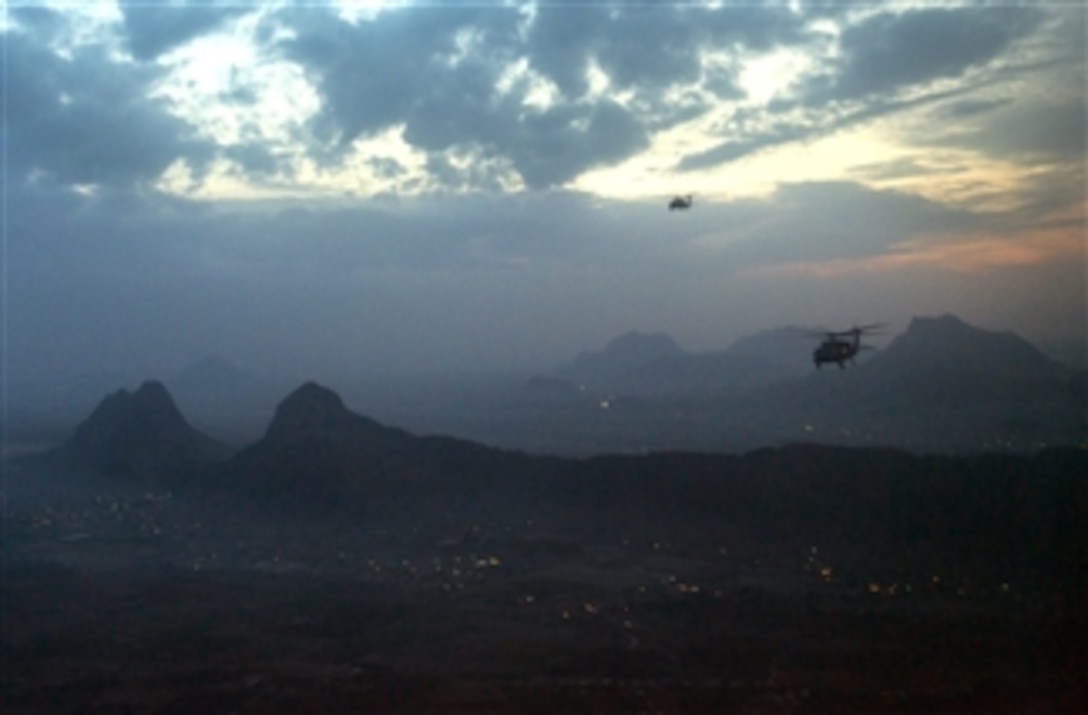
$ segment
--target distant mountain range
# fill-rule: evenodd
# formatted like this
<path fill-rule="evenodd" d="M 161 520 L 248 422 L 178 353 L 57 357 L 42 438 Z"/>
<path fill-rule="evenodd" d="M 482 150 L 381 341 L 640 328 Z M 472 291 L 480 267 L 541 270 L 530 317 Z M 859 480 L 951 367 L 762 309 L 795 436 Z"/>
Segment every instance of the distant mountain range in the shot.
<path fill-rule="evenodd" d="M 722 392 L 734 391 L 771 383 L 803 374 L 811 367 L 811 359 L 796 327 L 759 332 L 740 340 L 724 351 L 693 353 L 684 351 L 668 334 L 631 332 L 613 339 L 599 352 L 583 352 L 572 361 L 555 368 L 555 376 L 592 390 L 630 395 L 676 394 L 713 391 Z"/>
<path fill-rule="evenodd" d="M 756 534 L 799 543 L 865 543 L 870 550 L 941 540 L 943 547 L 975 554 L 982 544 L 1004 565 L 1011 558 L 1044 574 L 1082 564 L 1086 542 L 1083 515 L 1088 505 L 1088 452 L 1081 448 L 1042 449 L 1033 455 L 917 456 L 900 450 L 796 444 L 757 450 L 743 455 L 667 452 L 638 456 L 605 456 L 583 459 L 536 457 L 447 437 L 417 436 L 351 412 L 334 392 L 311 381 L 282 399 L 262 439 L 233 455 L 189 426 L 162 385 L 149 381 L 134 392 L 122 390 L 108 395 L 61 447 L 39 458 L 23 457 L 17 479 L 27 479 L 35 463 L 62 467 L 83 479 L 103 479 L 140 488 L 155 486 L 224 505 L 228 514 L 263 512 L 280 517 L 360 519 L 391 529 L 422 534 L 471 533 L 473 524 L 488 523 L 491 529 L 521 528 L 538 521 L 560 526 L 574 537 L 638 524 L 728 523 Z"/>
<path fill-rule="evenodd" d="M 411 430 L 532 453 L 571 456 L 669 451 L 738 452 L 795 442 L 894 447 L 919 452 L 1035 451 L 1049 445 L 1088 444 L 1085 374 L 1054 361 L 1014 333 L 985 331 L 947 315 L 917 318 L 881 350 L 870 351 L 855 367 L 814 369 L 810 361 L 814 338 L 799 339 L 798 328 L 784 328 L 751 335 L 720 352 L 688 353 L 666 334 L 628 333 L 612 341 L 601 352 L 586 352 L 554 371 L 517 383 L 425 383 L 373 388 L 348 395 L 377 419 Z M 235 446 L 247 445 L 250 458 L 276 462 L 253 444 L 267 440 L 268 415 L 276 409 L 275 434 L 283 423 L 279 412 L 296 413 L 294 399 L 276 406 L 284 391 L 214 356 L 190 366 L 167 381 L 111 397 L 108 412 L 127 401 L 171 404 L 157 417 L 135 419 L 149 425 L 175 412 L 173 431 L 178 452 L 198 453 L 176 424 L 182 412 L 216 439 Z M 95 462 L 101 470 L 109 464 L 150 465 L 158 461 L 134 445 L 124 454 L 110 455 L 103 436 Z M 52 442 L 65 437 L 77 419 L 73 418 Z M 295 396 L 315 398 L 313 385 Z"/>
<path fill-rule="evenodd" d="M 809 350 L 795 328 L 773 331 L 741 341 L 722 353 L 686 354 L 678 349 L 651 351 L 646 345 L 675 346 L 666 336 L 626 335 L 600 353 L 586 354 L 556 370 L 556 378 L 580 386 L 579 394 L 557 383 L 537 382 L 536 391 L 548 385 L 554 402 L 566 393 L 568 404 L 582 403 L 581 413 L 569 408 L 559 420 L 537 425 L 541 452 L 577 446 L 583 451 L 655 451 L 674 448 L 708 451 L 742 451 L 765 445 L 801 441 L 856 445 L 887 445 L 922 451 L 1032 450 L 1048 444 L 1082 444 L 1086 441 L 1085 374 L 1056 362 L 1013 333 L 986 331 L 950 315 L 917 318 L 882 350 L 870 352 L 856 367 L 813 369 Z"/>

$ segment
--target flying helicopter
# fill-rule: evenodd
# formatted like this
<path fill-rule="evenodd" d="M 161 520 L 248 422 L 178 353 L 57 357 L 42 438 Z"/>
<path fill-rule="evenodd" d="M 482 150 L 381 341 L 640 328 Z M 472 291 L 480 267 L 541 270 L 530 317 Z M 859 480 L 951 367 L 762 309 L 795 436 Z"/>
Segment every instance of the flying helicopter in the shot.
<path fill-rule="evenodd" d="M 856 326 L 846 331 L 829 331 L 822 333 L 824 339 L 813 353 L 813 361 L 817 370 L 825 363 L 837 363 L 842 370 L 847 361 L 854 365 L 856 354 L 863 349 L 868 349 L 872 346 L 861 345 L 860 339 L 863 334 L 870 334 L 882 327 L 882 322 L 868 325 Z"/>
<path fill-rule="evenodd" d="M 693 195 L 690 194 L 685 196 L 676 196 L 669 202 L 668 207 L 669 211 L 680 210 L 686 210 L 691 208 L 693 204 Z"/>

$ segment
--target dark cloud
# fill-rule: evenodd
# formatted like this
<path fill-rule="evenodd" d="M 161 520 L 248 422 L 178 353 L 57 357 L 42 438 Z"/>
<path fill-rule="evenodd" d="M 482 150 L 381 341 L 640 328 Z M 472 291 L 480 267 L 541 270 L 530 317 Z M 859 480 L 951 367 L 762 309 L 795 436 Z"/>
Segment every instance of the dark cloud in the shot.
<path fill-rule="evenodd" d="M 408 143 L 428 151 L 442 151 L 461 144 L 500 146 L 504 144 L 517 125 L 520 108 L 516 99 L 502 99 L 497 96 L 495 88 L 499 66 L 470 58 L 453 68 L 443 70 L 441 80 L 421 83 L 416 89 L 411 106 L 401 118 L 405 125 L 403 136 Z"/>
<path fill-rule="evenodd" d="M 561 184 L 591 167 L 624 159 L 648 144 L 647 132 L 631 112 L 608 100 L 562 103 L 543 110 L 523 107 L 522 100 L 526 87 L 517 88 L 507 96 L 500 95 L 495 85 L 513 57 L 518 15 L 513 9 L 483 11 L 426 8 L 380 14 L 373 22 L 349 23 L 313 9 L 289 15 L 299 35 L 282 46 L 286 55 L 312 72 L 325 104 L 314 126 L 318 139 L 344 147 L 354 139 L 402 124 L 405 141 L 433 155 L 429 163 L 441 183 L 460 185 L 467 178 L 463 171 L 456 171 L 441 153 L 454 149 L 475 153 L 484 159 L 507 160 L 528 185 L 535 188 Z M 465 57 L 460 57 L 457 42 L 475 42 Z M 495 186 L 493 170 L 476 175 Z"/>
<path fill-rule="evenodd" d="M 965 99 L 944 104 L 939 110 L 944 119 L 959 120 L 990 112 L 995 109 L 1008 105 L 1012 100 L 1008 99 Z"/>
<path fill-rule="evenodd" d="M 518 128 L 521 138 L 510 143 L 514 164 L 529 187 L 538 188 L 565 183 L 589 168 L 621 161 L 647 146 L 649 141 L 646 131 L 631 113 L 613 102 L 605 100 L 596 105 L 567 107 L 550 110 L 528 117 Z"/>
<path fill-rule="evenodd" d="M 936 80 L 960 77 L 969 69 L 992 61 L 1019 39 L 1026 37 L 1038 28 L 1044 16 L 1040 10 L 1028 7 L 945 8 L 929 7 L 895 13 L 881 13 L 846 27 L 840 38 L 841 58 L 834 63 L 833 72 L 810 80 L 806 93 L 806 101 L 810 104 L 859 99 L 871 96 L 892 93 L 908 87 L 925 85 Z"/>
<path fill-rule="evenodd" d="M 8 17 L 25 30 L 32 33 L 43 42 L 47 43 L 63 35 L 68 30 L 68 20 L 60 13 L 45 7 L 33 6 L 17 6 L 8 8 Z"/>
<path fill-rule="evenodd" d="M 141 0 L 121 0 L 120 7 L 123 17 L 127 45 L 134 58 L 141 61 L 153 60 L 165 53 L 184 45 L 192 40 L 217 28 L 228 20 L 254 11 L 255 6 L 235 3 L 218 3 L 213 0 L 191 0 L 165 5 L 153 5 Z"/>
<path fill-rule="evenodd" d="M 457 53 L 457 33 L 461 30 L 478 32 L 489 39 L 479 44 L 481 52 L 501 52 L 502 45 L 511 38 L 517 15 L 515 10 L 446 9 L 429 7 L 380 14 L 371 22 L 350 23 L 321 8 L 309 8 L 281 13 L 275 21 L 284 23 L 297 34 L 279 45 L 286 58 L 298 63 L 310 73 L 324 102 L 317 126 L 320 139 L 346 145 L 361 135 L 371 134 L 402 122 L 414 108 L 419 97 L 454 76 L 463 79 L 466 75 L 449 66 L 449 59 Z M 492 79 L 502 67 L 492 68 Z"/>
<path fill-rule="evenodd" d="M 661 5 L 628 9 L 617 17 L 608 29 L 608 42 L 601 47 L 596 58 L 614 86 L 622 90 L 634 87 L 652 90 L 662 89 L 674 84 L 689 84 L 701 79 L 703 39 L 698 36 L 699 25 L 692 23 L 684 9 Z"/>
<path fill-rule="evenodd" d="M 1001 106 L 1001 111 L 992 111 L 981 117 L 973 117 L 971 125 L 965 126 L 951 123 L 942 127 L 944 131 L 931 135 L 934 143 L 947 143 L 978 148 L 988 153 L 1026 162 L 1043 160 L 1073 163 L 1082 167 L 1086 156 L 1086 116 L 1083 92 L 1082 95 L 1056 99 L 1026 98 L 1022 101 Z"/>
<path fill-rule="evenodd" d="M 581 98 L 589 89 L 588 72 L 590 61 L 598 51 L 607 34 L 610 21 L 608 8 L 602 5 L 580 4 L 568 7 L 545 4 L 537 7 L 536 16 L 527 36 L 526 51 L 531 67 L 554 83 L 566 98 Z"/>
<path fill-rule="evenodd" d="M 33 173 L 50 175 L 67 184 L 134 184 L 154 181 L 176 159 L 185 157 L 197 174 L 212 157 L 213 146 L 195 137 L 194 127 L 173 115 L 164 102 L 148 98 L 148 88 L 161 76 L 157 69 L 114 63 L 105 47 L 91 45 L 75 48 L 67 58 L 33 42 L 27 35 L 9 33 L 5 37 L 6 121 L 9 134 L 8 169 L 13 179 L 21 179 Z"/>
<path fill-rule="evenodd" d="M 403 139 L 413 146 L 435 155 L 451 150 L 474 153 L 489 160 L 506 161 L 532 189 L 560 185 L 592 168 L 621 162 L 649 144 L 650 133 L 699 116 L 713 105 L 704 95 L 690 92 L 676 101 L 664 101 L 664 89 L 704 84 L 722 97 L 740 97 L 735 72 L 718 67 L 713 76 L 705 76 L 702 59 L 708 50 L 766 49 L 800 36 L 800 19 L 785 10 L 725 10 L 671 5 L 657 6 L 592 4 L 538 6 L 530 24 L 520 8 L 418 7 L 378 14 L 372 21 L 348 22 L 323 9 L 307 8 L 280 13 L 275 20 L 295 33 L 279 45 L 281 53 L 308 71 L 324 102 L 312 125 L 315 157 L 324 162 L 339 162 L 356 138 L 403 126 Z M 504 72 L 521 60 L 560 89 L 560 99 L 544 109 L 524 103 L 532 87 L 524 79 L 501 93 L 497 88 Z M 625 105 L 589 94 L 591 65 L 604 72 L 613 88 L 630 92 L 632 98 Z M 429 164 L 445 183 L 456 180 L 450 164 L 438 155 Z"/>
<path fill-rule="evenodd" d="M 702 58 L 707 51 L 766 51 L 778 46 L 798 42 L 803 36 L 802 17 L 784 8 L 736 7 L 709 8 L 680 4 L 602 4 L 544 5 L 538 7 L 527 39 L 527 56 L 533 69 L 551 80 L 568 99 L 583 98 L 589 89 L 588 72 L 593 63 L 606 74 L 616 89 L 658 92 L 670 86 L 692 84 L 705 79 Z M 724 96 L 732 96 L 737 92 L 736 76 L 715 76 L 708 87 Z"/>

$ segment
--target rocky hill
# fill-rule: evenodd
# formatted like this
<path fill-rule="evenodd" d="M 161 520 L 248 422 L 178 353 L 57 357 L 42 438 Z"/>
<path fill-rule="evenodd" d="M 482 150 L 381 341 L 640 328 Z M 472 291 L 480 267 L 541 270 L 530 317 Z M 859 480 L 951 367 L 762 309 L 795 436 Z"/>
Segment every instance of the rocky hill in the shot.
<path fill-rule="evenodd" d="M 226 458 L 229 450 L 190 426 L 161 382 L 147 380 L 136 391 L 121 389 L 105 397 L 86 419 L 78 425 L 71 437 L 52 455 L 67 464 L 90 470 L 100 475 L 124 477 L 139 481 L 158 481 L 175 479 L 203 464 Z"/>
<path fill-rule="evenodd" d="M 430 498 L 438 487 L 446 484 L 460 499 L 475 493 L 511 462 L 521 462 L 519 457 L 470 442 L 442 436 L 417 436 L 349 411 L 336 392 L 310 381 L 294 391 L 280 403 L 264 436 L 220 466 L 218 481 L 234 493 L 256 503 L 294 510 L 321 510 L 338 507 L 360 510 L 372 506 L 375 500 L 385 502 L 410 500 L 417 488 Z"/>

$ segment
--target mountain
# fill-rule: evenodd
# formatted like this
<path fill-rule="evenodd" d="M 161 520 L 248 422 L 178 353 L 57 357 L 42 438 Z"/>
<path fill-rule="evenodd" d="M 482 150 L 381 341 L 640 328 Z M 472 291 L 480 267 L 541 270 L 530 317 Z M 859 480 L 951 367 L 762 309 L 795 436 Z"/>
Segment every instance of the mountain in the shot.
<path fill-rule="evenodd" d="M 938 317 L 914 317 L 906 332 L 895 338 L 885 350 L 871 360 L 872 370 L 887 374 L 913 372 L 980 375 L 1018 379 L 1035 378 L 1050 378 L 1063 374 L 1064 368 L 1025 340 L 1012 332 L 994 332 L 971 326 L 951 314 Z"/>
<path fill-rule="evenodd" d="M 312 511 L 340 507 L 357 510 L 371 508 L 373 500 L 406 500 L 415 488 L 433 491 L 438 477 L 460 493 L 458 498 L 468 498 L 518 457 L 459 439 L 435 436 L 417 436 L 349 411 L 338 394 L 314 382 L 307 382 L 288 395 L 279 405 L 264 437 L 220 466 L 218 479 L 238 496 L 250 502 L 295 511 Z"/>
<path fill-rule="evenodd" d="M 853 367 L 815 370 L 810 363 L 811 346 L 790 329 L 741 341 L 718 355 L 717 377 L 727 375 L 746 359 L 748 366 L 770 368 L 777 356 L 785 376 L 746 383 L 739 378 L 726 387 L 643 393 L 637 401 L 612 399 L 567 404 L 546 414 L 543 407 L 524 442 L 537 451 L 577 455 L 612 452 L 639 453 L 677 449 L 716 452 L 735 452 L 792 442 L 893 446 L 923 452 L 1035 451 L 1047 445 L 1081 445 L 1088 435 L 1084 406 L 1084 376 L 1052 360 L 1016 334 L 983 330 L 951 315 L 914 318 L 906 331 Z M 786 363 L 794 352 L 808 365 Z M 669 363 L 660 360 L 651 367 L 659 372 Z"/>
<path fill-rule="evenodd" d="M 1079 444 L 1083 438 L 1082 421 L 1077 415 L 1084 407 L 1075 400 L 1068 370 L 1013 333 L 987 331 L 968 324 L 953 315 L 914 318 L 906 331 L 880 352 L 857 368 L 812 371 L 806 377 L 747 393 L 749 420 L 761 429 L 794 438 L 831 442 L 862 442 L 931 450 L 1031 449 L 1047 444 Z"/>
<path fill-rule="evenodd" d="M 600 352 L 584 352 L 573 361 L 556 369 L 557 375 L 597 391 L 633 395 L 661 395 L 735 391 L 786 379 L 806 372 L 810 363 L 809 355 L 792 328 L 762 332 L 738 341 L 725 351 L 685 352 L 668 334 L 630 332 L 614 339 Z"/>
<path fill-rule="evenodd" d="M 806 374 L 812 367 L 812 357 L 813 341 L 806 342 L 798 337 L 808 335 L 811 331 L 796 326 L 788 326 L 780 328 L 762 331 L 740 338 L 729 346 L 724 353 L 732 359 L 754 365 L 763 366 L 766 377 L 763 382 Z"/>
<path fill-rule="evenodd" d="M 556 375 L 598 390 L 626 390 L 637 384 L 637 372 L 656 362 L 680 357 L 685 354 L 672 337 L 664 333 L 645 333 L 631 331 L 609 341 L 603 350 L 598 352 L 582 352 L 571 362 L 556 369 Z"/>
<path fill-rule="evenodd" d="M 122 388 L 104 398 L 88 417 L 78 425 L 73 434 L 55 453 L 67 464 L 79 468 L 90 469 L 100 474 L 131 477 L 156 481 L 169 478 L 202 464 L 227 457 L 227 449 L 190 426 L 161 382 L 147 380 L 134 393 Z"/>

